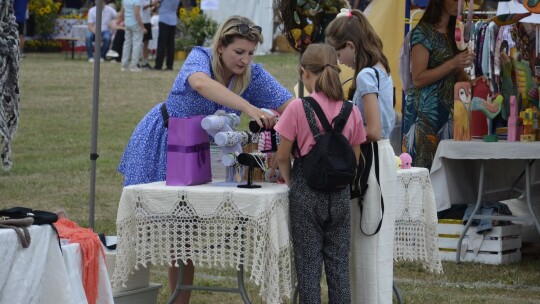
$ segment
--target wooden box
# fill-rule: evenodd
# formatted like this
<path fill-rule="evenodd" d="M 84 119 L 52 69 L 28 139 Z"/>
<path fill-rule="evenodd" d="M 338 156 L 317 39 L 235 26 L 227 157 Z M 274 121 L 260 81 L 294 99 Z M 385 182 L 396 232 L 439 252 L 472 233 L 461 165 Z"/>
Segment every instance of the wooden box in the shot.
<path fill-rule="evenodd" d="M 477 227 L 470 227 L 462 243 L 462 247 L 460 261 L 467 262 L 474 262 L 488 264 L 505 264 L 517 262 L 521 261 L 521 251 L 522 243 L 521 236 L 522 226 L 517 224 L 502 226 L 493 226 L 492 230 L 482 235 L 477 235 Z M 441 260 L 448 261 L 456 261 L 456 251 L 459 238 L 464 228 L 461 220 L 453 220 L 443 219 L 439 221 L 437 229 L 439 253 Z M 473 248 L 478 247 L 477 253 Z"/>
<path fill-rule="evenodd" d="M 159 291 L 162 286 L 162 284 L 150 283 L 148 287 L 141 288 L 137 289 L 114 294 L 114 304 L 156 304 L 158 299 Z"/>
<path fill-rule="evenodd" d="M 150 278 L 149 280 L 150 273 L 149 268 L 140 266 L 139 269 L 130 274 L 127 281 L 124 286 L 113 287 L 113 295 L 143 288 L 147 288 L 150 284 Z M 108 274 L 109 274 L 109 278 L 112 282 L 112 275 L 115 268 L 116 256 L 116 250 L 105 250 L 105 256 Z"/>

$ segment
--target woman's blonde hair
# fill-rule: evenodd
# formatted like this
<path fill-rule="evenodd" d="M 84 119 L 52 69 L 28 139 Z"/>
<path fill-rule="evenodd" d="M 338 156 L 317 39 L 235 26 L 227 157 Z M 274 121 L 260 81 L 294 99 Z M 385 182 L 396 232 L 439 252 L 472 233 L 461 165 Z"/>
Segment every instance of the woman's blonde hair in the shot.
<path fill-rule="evenodd" d="M 357 10 L 352 10 L 350 16 L 341 16 L 334 19 L 327 27 L 325 33 L 325 42 L 337 50 L 345 48 L 348 41 L 353 43 L 356 51 L 355 58 L 355 71 L 354 75 L 358 75 L 361 70 L 366 67 L 371 67 L 380 62 L 389 74 L 390 70 L 388 60 L 383 52 L 383 43 L 367 19 L 361 11 Z M 356 88 L 356 79 L 354 76 L 347 99 L 352 99 Z"/>
<path fill-rule="evenodd" d="M 233 43 L 236 38 L 246 39 L 253 42 L 262 43 L 263 39 L 262 33 L 254 29 L 255 23 L 249 19 L 241 16 L 233 15 L 222 23 L 213 39 L 212 50 L 212 69 L 216 80 L 221 83 L 225 83 L 223 76 L 224 67 L 218 50 L 218 46 L 226 47 L 230 44 Z M 231 88 L 233 92 L 240 95 L 246 89 L 250 82 L 251 78 L 251 65 L 248 65 L 243 73 L 234 79 Z M 248 33 L 244 35 L 240 31 L 239 25 L 247 25 L 249 29 Z"/>
<path fill-rule="evenodd" d="M 339 75 L 341 71 L 338 65 L 338 58 L 336 50 L 329 45 L 321 44 L 310 44 L 305 50 L 301 58 L 300 66 L 306 70 L 319 75 L 319 76 L 315 82 L 314 92 L 322 92 L 328 96 L 331 99 L 338 101 L 344 99 L 342 86 Z"/>

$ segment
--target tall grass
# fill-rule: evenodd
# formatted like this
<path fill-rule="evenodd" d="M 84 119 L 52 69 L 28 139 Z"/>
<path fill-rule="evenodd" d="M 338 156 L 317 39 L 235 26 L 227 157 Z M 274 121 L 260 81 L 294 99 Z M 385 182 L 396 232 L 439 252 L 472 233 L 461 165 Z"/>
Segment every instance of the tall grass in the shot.
<path fill-rule="evenodd" d="M 82 226 L 88 226 L 90 174 L 90 151 L 93 99 L 92 95 L 93 79 L 93 65 L 82 59 L 68 60 L 61 54 L 43 54 L 31 53 L 21 62 L 20 79 L 21 96 L 19 129 L 12 143 L 13 157 L 13 167 L 9 172 L 0 171 L 0 209 L 15 206 L 22 206 L 50 211 L 65 210 L 70 218 Z M 125 145 L 137 123 L 151 107 L 165 99 L 176 76 L 175 72 L 146 71 L 141 73 L 121 72 L 118 64 L 107 62 L 101 64 L 99 111 L 97 175 L 96 182 L 95 231 L 114 235 L 117 206 L 121 194 L 123 178 L 116 170 Z M 499 266 L 465 263 L 444 263 L 445 274 L 437 275 L 427 272 L 415 263 L 396 263 L 394 277 L 407 303 L 540 303 L 540 261 L 533 259 L 525 259 L 520 263 L 504 266 Z M 278 54 L 256 57 L 255 61 L 260 63 L 291 91 L 298 78 L 298 56 L 294 54 Z M 234 286 L 234 270 L 198 270 L 196 276 L 196 284 Z M 192 303 L 241 303 L 240 295 L 203 292 L 193 292 Z M 159 303 L 165 303 L 169 294 L 166 285 L 166 268 L 158 265 L 152 268 L 151 281 L 164 284 L 159 297 Z M 256 285 L 248 283 L 248 290 L 253 303 L 261 303 Z M 177 71 L 180 67 L 181 61 L 174 64 Z"/>

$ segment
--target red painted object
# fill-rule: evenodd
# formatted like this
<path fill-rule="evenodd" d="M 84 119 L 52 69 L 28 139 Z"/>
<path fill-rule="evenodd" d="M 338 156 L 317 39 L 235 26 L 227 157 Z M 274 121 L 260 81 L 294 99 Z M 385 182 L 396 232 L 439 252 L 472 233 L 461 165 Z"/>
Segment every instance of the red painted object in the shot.
<path fill-rule="evenodd" d="M 480 111 L 474 110 L 472 113 L 471 136 L 474 138 L 482 138 L 483 136 L 488 134 L 488 125 L 486 116 Z M 483 99 L 487 100 L 490 93 L 489 86 L 484 78 L 479 78 L 477 81 L 476 86 L 473 87 L 472 96 L 475 97 L 479 97 Z"/>

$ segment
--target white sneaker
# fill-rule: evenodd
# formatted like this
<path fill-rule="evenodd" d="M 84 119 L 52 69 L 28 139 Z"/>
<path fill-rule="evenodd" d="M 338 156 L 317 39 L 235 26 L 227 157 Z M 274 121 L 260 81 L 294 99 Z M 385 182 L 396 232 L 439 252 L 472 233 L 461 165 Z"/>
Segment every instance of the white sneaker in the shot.
<path fill-rule="evenodd" d="M 100 58 L 100 62 L 104 62 L 105 61 L 104 58 Z"/>
<path fill-rule="evenodd" d="M 143 70 L 137 67 L 134 68 L 130 68 L 130 71 L 133 72 L 140 72 Z"/>
<path fill-rule="evenodd" d="M 117 52 L 113 50 L 109 50 L 106 55 L 106 57 L 115 58 L 119 57 L 119 56 L 118 52 Z"/>
<path fill-rule="evenodd" d="M 123 67 L 121 67 L 121 70 L 122 72 L 127 71 L 127 68 Z"/>
<path fill-rule="evenodd" d="M 93 63 L 94 62 L 94 58 L 89 58 L 88 61 L 89 63 Z"/>

